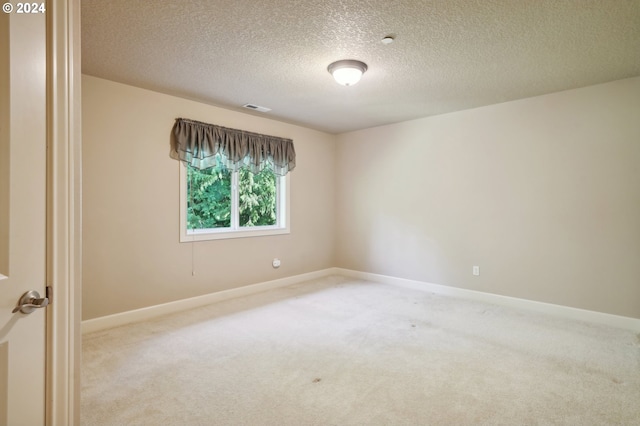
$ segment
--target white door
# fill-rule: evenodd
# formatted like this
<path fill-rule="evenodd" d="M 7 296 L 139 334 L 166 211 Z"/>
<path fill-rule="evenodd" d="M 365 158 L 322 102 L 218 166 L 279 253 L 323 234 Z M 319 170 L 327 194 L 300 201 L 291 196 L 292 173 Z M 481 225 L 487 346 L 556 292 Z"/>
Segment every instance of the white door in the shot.
<path fill-rule="evenodd" d="M 23 425 L 36 426 L 45 424 L 45 363 L 46 357 L 45 308 L 34 309 L 32 313 L 12 312 L 23 294 L 34 289 L 44 299 L 46 272 L 46 140 L 47 136 L 46 117 L 46 22 L 44 13 L 17 14 L 17 10 L 7 13 L 7 2 L 0 14 L 0 275 L 0 425 Z M 11 2 L 15 8 L 18 3 Z"/>

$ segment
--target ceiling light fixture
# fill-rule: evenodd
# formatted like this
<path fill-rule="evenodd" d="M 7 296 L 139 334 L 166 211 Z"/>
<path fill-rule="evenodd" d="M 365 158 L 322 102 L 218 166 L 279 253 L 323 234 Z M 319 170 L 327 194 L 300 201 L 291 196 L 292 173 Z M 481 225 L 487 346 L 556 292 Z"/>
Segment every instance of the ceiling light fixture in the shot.
<path fill-rule="evenodd" d="M 363 74 L 368 68 L 366 64 L 357 60 L 340 60 L 330 64 L 327 69 L 333 76 L 337 83 L 346 86 L 350 86 L 356 84 L 361 78 Z"/>
<path fill-rule="evenodd" d="M 382 43 L 386 45 L 390 44 L 394 42 L 395 38 L 393 35 L 386 35 L 381 41 Z"/>

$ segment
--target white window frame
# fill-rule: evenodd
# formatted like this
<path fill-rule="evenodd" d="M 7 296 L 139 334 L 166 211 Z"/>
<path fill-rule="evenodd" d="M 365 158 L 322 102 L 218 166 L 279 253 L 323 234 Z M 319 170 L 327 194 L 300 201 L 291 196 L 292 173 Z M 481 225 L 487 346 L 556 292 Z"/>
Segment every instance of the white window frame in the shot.
<path fill-rule="evenodd" d="M 187 166 L 180 161 L 179 165 L 180 171 L 180 242 L 187 242 L 264 236 L 286 234 L 290 234 L 290 173 L 283 177 L 276 176 L 276 185 L 278 186 L 276 202 L 277 220 L 276 224 L 271 226 L 240 227 L 238 223 L 238 190 L 238 173 L 232 173 L 231 228 L 218 228 L 191 230 L 187 230 L 187 199 L 188 195 Z"/>

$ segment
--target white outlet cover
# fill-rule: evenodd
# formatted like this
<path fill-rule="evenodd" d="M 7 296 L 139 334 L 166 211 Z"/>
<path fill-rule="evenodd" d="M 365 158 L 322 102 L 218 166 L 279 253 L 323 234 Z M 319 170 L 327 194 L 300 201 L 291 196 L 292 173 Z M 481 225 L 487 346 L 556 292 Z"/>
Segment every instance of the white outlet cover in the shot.
<path fill-rule="evenodd" d="M 272 263 L 273 267 L 276 268 L 280 267 L 281 263 L 281 261 L 277 258 L 275 258 Z"/>
<path fill-rule="evenodd" d="M 480 275 L 480 270 L 479 266 L 473 266 L 473 270 L 472 271 L 473 275 L 478 276 Z"/>

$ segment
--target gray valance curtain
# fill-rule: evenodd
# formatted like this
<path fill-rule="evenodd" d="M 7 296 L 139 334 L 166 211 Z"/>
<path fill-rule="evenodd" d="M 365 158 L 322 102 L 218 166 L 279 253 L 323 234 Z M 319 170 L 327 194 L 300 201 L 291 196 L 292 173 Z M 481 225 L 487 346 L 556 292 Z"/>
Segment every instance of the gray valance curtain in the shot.
<path fill-rule="evenodd" d="M 224 165 L 231 171 L 236 171 L 245 167 L 255 174 L 266 168 L 272 169 L 276 175 L 283 176 L 295 168 L 295 153 L 293 140 L 233 129 L 182 118 L 177 118 L 173 128 L 171 157 L 179 160 L 198 169 L 204 169 L 216 166 L 216 154 L 220 154 Z"/>

